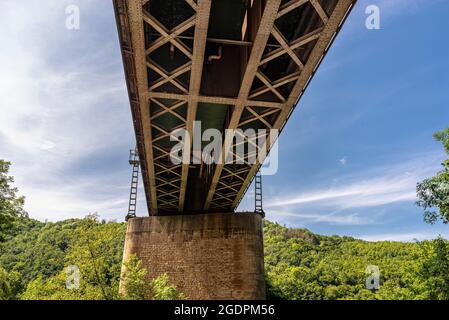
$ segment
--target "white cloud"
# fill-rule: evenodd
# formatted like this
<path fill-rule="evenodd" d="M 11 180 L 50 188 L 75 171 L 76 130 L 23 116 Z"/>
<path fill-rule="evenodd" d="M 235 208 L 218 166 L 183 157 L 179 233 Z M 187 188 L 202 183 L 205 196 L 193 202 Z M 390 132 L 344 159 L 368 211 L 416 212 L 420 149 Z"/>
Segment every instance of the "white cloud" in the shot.
<path fill-rule="evenodd" d="M 285 196 L 278 196 L 286 191 L 278 188 L 276 193 L 267 194 L 264 201 L 265 208 L 269 218 L 291 223 L 293 225 L 299 224 L 308 227 L 312 224 L 337 225 L 343 226 L 370 225 L 382 224 L 385 220 L 385 205 L 412 203 L 416 200 L 416 183 L 432 175 L 439 170 L 441 161 L 444 156 L 442 152 L 429 152 L 420 154 L 409 154 L 410 161 L 399 161 L 404 155 L 395 157 L 396 159 L 389 164 L 353 172 L 351 175 L 341 176 L 334 176 L 330 173 L 324 175 L 329 177 L 328 186 L 323 185 L 310 187 L 305 191 L 298 191 Z M 285 186 L 291 190 L 294 186 Z M 323 181 L 320 177 L 316 181 Z"/>
<path fill-rule="evenodd" d="M 25 189 L 27 209 L 34 219 L 53 221 L 74 218 L 81 218 L 90 213 L 97 212 L 104 218 L 119 220 L 123 220 L 128 206 L 129 185 L 120 176 L 116 177 L 104 177 L 96 175 L 91 178 L 84 177 L 73 179 L 66 179 L 60 182 L 50 183 L 51 179 L 43 183 L 45 188 L 33 182 L 26 184 Z M 145 196 L 140 188 L 138 196 L 138 207 L 145 210 Z M 58 179 L 63 177 L 58 175 Z"/>
<path fill-rule="evenodd" d="M 340 164 L 345 165 L 347 164 L 347 159 L 348 158 L 344 157 L 339 160 Z"/>
<path fill-rule="evenodd" d="M 65 7 L 75 1 L 31 1 L 8 1 L 3 4 L 0 13 L 0 35 L 3 44 L 0 53 L 0 157 L 13 162 L 13 173 L 21 193 L 27 196 L 26 207 L 32 217 L 53 220 L 84 215 L 89 212 L 96 211 L 105 216 L 123 217 L 126 213 L 130 170 L 127 166 L 127 149 L 133 146 L 133 131 L 120 54 L 117 48 L 118 38 L 103 34 L 101 30 L 115 30 L 112 4 L 80 0 L 74 2 L 81 7 L 82 28 L 78 32 L 65 29 Z M 107 155 L 118 149 L 123 149 L 123 166 L 114 165 L 115 174 L 110 177 L 110 172 L 101 168 L 109 165 Z M 88 13 L 96 12 L 93 19 L 89 20 Z"/>
<path fill-rule="evenodd" d="M 319 189 L 307 193 L 303 193 L 287 198 L 276 201 L 268 204 L 268 207 L 276 207 L 312 203 L 318 203 L 322 206 L 336 207 L 341 209 L 354 208 L 369 207 L 382 205 L 397 202 L 411 200 L 415 200 L 415 192 L 413 187 L 416 182 L 413 178 L 401 177 L 381 177 L 352 183 L 327 189 Z"/>
<path fill-rule="evenodd" d="M 351 176 L 340 178 L 340 182 L 329 187 L 318 188 L 312 191 L 300 192 L 286 197 L 282 197 L 275 199 L 270 199 L 266 201 L 267 207 L 271 208 L 288 207 L 309 204 L 314 204 L 322 207 L 333 208 L 333 210 L 354 209 L 379 206 L 398 202 L 409 201 L 414 201 L 416 198 L 416 183 L 433 174 L 439 168 L 441 153 L 436 154 L 424 154 L 406 163 L 394 164 L 380 167 L 372 169 L 366 172 L 362 171 Z"/>
<path fill-rule="evenodd" d="M 375 242 L 378 241 L 387 241 L 408 242 L 412 242 L 416 240 L 420 241 L 427 240 L 431 240 L 437 238 L 438 234 L 434 232 L 413 232 L 411 233 L 391 233 L 383 234 L 365 235 L 357 236 L 355 237 L 363 240 Z M 444 238 L 449 238 L 449 232 L 445 232 L 447 233 L 441 234 Z"/>
<path fill-rule="evenodd" d="M 323 223 L 331 225 L 350 225 L 354 226 L 359 225 L 366 225 L 376 223 L 372 218 L 360 215 L 359 213 L 352 213 L 348 214 L 337 211 L 328 214 L 318 213 L 311 214 L 307 213 L 301 213 L 302 211 L 300 209 L 298 213 L 290 212 L 276 211 L 274 215 L 276 219 L 280 218 L 284 220 L 288 220 L 294 223 L 297 221 L 301 221 L 302 224 L 313 223 Z"/>

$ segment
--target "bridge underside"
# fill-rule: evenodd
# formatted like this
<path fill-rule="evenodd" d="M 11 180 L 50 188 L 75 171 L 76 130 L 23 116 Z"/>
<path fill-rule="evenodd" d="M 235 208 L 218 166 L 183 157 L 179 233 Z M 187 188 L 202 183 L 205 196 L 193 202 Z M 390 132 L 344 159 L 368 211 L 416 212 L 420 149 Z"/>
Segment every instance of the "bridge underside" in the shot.
<path fill-rule="evenodd" d="M 170 141 L 170 132 L 182 128 L 193 134 L 194 121 L 201 121 L 201 130 L 216 128 L 222 132 L 226 129 L 283 129 L 290 115 L 316 71 L 356 0 L 126 0 L 114 0 L 128 88 L 149 211 L 152 216 L 182 213 L 229 212 L 235 210 L 260 167 L 260 163 L 251 164 L 247 153 L 242 164 L 172 164 L 169 153 L 176 142 Z M 245 137 L 245 145 L 252 143 L 256 137 Z M 275 141 L 268 141 L 268 150 Z"/>

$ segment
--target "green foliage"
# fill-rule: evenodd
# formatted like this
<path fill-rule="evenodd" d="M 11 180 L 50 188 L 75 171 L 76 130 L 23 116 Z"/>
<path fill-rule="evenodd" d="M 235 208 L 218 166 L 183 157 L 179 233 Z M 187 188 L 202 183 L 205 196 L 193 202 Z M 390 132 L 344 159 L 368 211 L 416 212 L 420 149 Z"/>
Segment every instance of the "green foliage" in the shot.
<path fill-rule="evenodd" d="M 9 300 L 12 296 L 12 292 L 8 273 L 2 268 L 0 268 L 0 300 Z"/>
<path fill-rule="evenodd" d="M 142 266 L 141 262 L 136 255 L 131 255 L 125 263 L 125 266 L 122 278 L 123 291 L 122 298 L 126 300 L 144 300 L 148 299 L 157 300 L 181 300 L 185 299 L 185 295 L 178 292 L 176 286 L 170 283 L 168 274 L 164 274 L 148 282 L 147 277 L 147 271 Z"/>
<path fill-rule="evenodd" d="M 43 223 L 27 218 L 17 218 L 14 224 L 6 238 L 4 243 L 0 245 L 1 252 L 0 259 L 0 263 L 6 270 L 17 271 L 23 276 L 23 282 L 27 283 L 41 275 L 46 279 L 64 268 L 64 258 L 68 249 L 69 243 L 77 224 L 76 220 L 69 220 L 64 222 L 52 223 Z"/>
<path fill-rule="evenodd" d="M 176 286 L 170 283 L 169 278 L 167 274 L 164 274 L 152 280 L 150 284 L 151 288 L 152 298 L 154 300 L 184 300 L 186 296 L 182 293 L 178 293 Z"/>
<path fill-rule="evenodd" d="M 28 218 L 23 209 L 24 197 L 17 197 L 17 189 L 12 186 L 14 179 L 8 175 L 10 164 L 0 159 L 0 300 L 24 299 L 29 300 L 108 300 L 119 299 L 140 300 L 144 299 L 167 300 L 185 299 L 185 295 L 178 292 L 176 286 L 170 283 L 167 273 L 148 282 L 147 273 L 137 256 L 131 256 L 126 263 L 122 279 L 124 287 L 123 295 L 119 295 L 119 283 L 121 274 L 122 254 L 126 223 L 100 222 L 95 214 L 82 219 L 73 219 L 55 223 L 44 223 Z M 420 243 L 368 242 L 346 237 L 316 235 L 307 230 L 287 228 L 267 221 L 264 228 L 267 295 L 268 299 L 394 299 L 449 299 L 449 242 L 441 238 Z M 449 223 L 449 159 L 443 165 L 445 170 L 418 185 L 418 205 L 426 209 L 426 221 L 435 222 L 439 217 Z M 377 266 L 381 273 L 379 290 L 368 290 L 365 285 L 368 275 L 365 271 L 369 265 Z M 75 266 L 79 272 L 79 282 L 74 286 L 68 286 L 68 279 L 74 274 L 68 273 L 68 266 Z M 436 134 L 435 138 L 443 143 L 449 154 L 449 128 Z"/>
<path fill-rule="evenodd" d="M 38 277 L 30 282 L 27 286 L 26 291 L 21 294 L 20 297 L 23 300 L 78 300 L 77 294 L 75 292 L 67 290 L 65 286 L 65 275 L 61 272 L 54 276 L 46 279 L 44 279 L 42 275 L 38 275 Z"/>
<path fill-rule="evenodd" d="M 76 236 L 72 241 L 71 249 L 65 257 L 66 265 L 73 265 L 79 268 L 81 276 L 81 284 L 80 291 L 94 298 L 94 299 L 111 300 L 118 299 L 118 290 L 120 277 L 125 229 L 125 224 L 103 223 L 99 223 L 97 215 L 90 215 L 81 221 L 79 227 L 75 230 Z"/>
<path fill-rule="evenodd" d="M 443 170 L 439 172 L 433 177 L 426 179 L 422 182 L 417 184 L 417 196 L 418 198 L 417 205 L 425 210 L 424 214 L 424 218 L 427 223 L 433 224 L 440 218 L 445 224 L 449 223 L 449 159 L 443 163 Z M 447 153 L 449 154 L 449 128 L 435 134 L 434 138 L 442 143 Z"/>
<path fill-rule="evenodd" d="M 17 196 L 18 189 L 12 186 L 14 182 L 14 178 L 8 175 L 10 167 L 10 163 L 0 159 L 0 241 L 4 240 L 4 236 L 12 226 L 15 217 L 27 215 L 23 209 L 24 201 L 24 197 Z"/>
<path fill-rule="evenodd" d="M 127 300 L 145 300 L 151 290 L 151 286 L 146 279 L 147 271 L 142 267 L 141 262 L 136 255 L 131 255 L 124 265 L 124 271 L 122 276 L 123 290 L 123 298 Z"/>
<path fill-rule="evenodd" d="M 449 154 L 449 127 L 446 129 L 435 133 L 434 136 L 435 140 L 442 142 L 446 152 Z"/>
<path fill-rule="evenodd" d="M 291 229 L 266 221 L 264 229 L 267 296 L 271 299 L 449 299 L 449 243 L 442 239 L 420 243 L 368 242 L 346 237 L 316 235 L 307 230 Z M 149 281 L 148 276 L 140 261 L 134 255 L 128 259 L 122 279 L 126 288 L 126 294 L 119 296 L 119 281 L 121 272 L 122 254 L 126 223 L 100 222 L 94 214 L 81 220 L 74 219 L 56 223 L 43 223 L 24 217 L 16 218 L 12 228 L 0 245 L 0 299 L 60 300 L 153 299 L 160 300 L 185 299 L 184 295 L 178 292 L 166 274 Z M 378 266 L 381 273 L 379 290 L 368 290 L 365 285 L 368 275 L 365 271 L 368 265 Z M 66 283 L 68 279 L 67 266 L 77 266 L 80 272 L 79 287 L 68 288 Z"/>
<path fill-rule="evenodd" d="M 18 287 L 23 299 L 117 299 L 121 267 L 123 247 L 126 224 L 111 222 L 107 223 L 98 221 L 96 217 L 91 215 L 81 220 L 74 219 L 55 223 L 42 223 L 25 217 L 17 218 L 4 243 L 0 244 L 0 265 L 9 272 L 15 272 L 21 275 Z M 66 269 L 69 265 L 79 267 L 81 277 L 79 290 L 66 290 L 66 284 L 67 274 Z"/>
<path fill-rule="evenodd" d="M 426 241 L 420 244 L 423 256 L 426 257 L 421 263 L 419 271 L 419 276 L 422 282 L 424 292 L 422 298 L 434 300 L 449 300 L 449 242 L 441 238 L 441 237 L 433 241 Z"/>
<path fill-rule="evenodd" d="M 127 287 L 127 295 L 119 296 L 119 285 L 121 273 L 123 247 L 126 228 L 126 223 L 100 222 L 96 215 L 90 215 L 81 220 L 73 219 L 55 223 L 43 223 L 24 217 L 17 218 L 12 228 L 6 237 L 5 242 L 0 244 L 0 299 L 49 300 L 104 300 L 127 299 L 135 300 L 148 299 L 155 299 L 168 300 L 184 298 L 169 281 L 167 274 L 151 281 L 146 280 L 146 270 L 141 266 L 141 262 L 133 255 L 126 264 L 126 270 L 123 276 Z M 69 289 L 66 284 L 69 275 L 67 266 L 76 266 L 80 271 L 79 288 Z"/>
<path fill-rule="evenodd" d="M 12 300 L 16 299 L 21 289 L 20 282 L 21 275 L 17 272 L 13 272 L 9 273 L 0 266 L 0 300 Z"/>
<path fill-rule="evenodd" d="M 267 221 L 264 228 L 265 244 L 265 262 L 267 282 L 267 297 L 272 299 L 307 300 L 328 300 L 343 299 L 372 300 L 425 299 L 447 299 L 444 293 L 449 283 L 449 274 L 447 249 L 438 249 L 442 240 L 429 241 L 421 243 L 375 242 L 367 242 L 347 237 L 312 235 L 309 230 L 289 229 Z M 367 290 L 366 285 L 366 280 L 370 274 L 365 272 L 366 268 L 371 265 L 377 266 L 380 271 L 380 290 Z"/>

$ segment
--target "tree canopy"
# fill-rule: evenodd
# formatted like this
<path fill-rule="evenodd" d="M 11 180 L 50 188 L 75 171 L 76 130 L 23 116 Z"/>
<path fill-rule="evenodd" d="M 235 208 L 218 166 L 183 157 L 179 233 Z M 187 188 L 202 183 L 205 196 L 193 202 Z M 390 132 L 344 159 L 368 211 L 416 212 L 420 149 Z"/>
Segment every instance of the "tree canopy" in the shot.
<path fill-rule="evenodd" d="M 449 242 L 442 239 L 417 243 L 383 242 L 367 242 L 347 237 L 317 235 L 307 230 L 287 228 L 265 220 L 264 234 L 265 242 L 265 263 L 267 286 L 267 294 L 270 299 L 449 299 Z M 0 246 L 0 299 L 86 299 L 100 300 L 109 299 L 181 299 L 185 298 L 170 281 L 169 277 L 163 274 L 158 279 L 148 279 L 146 271 L 136 256 L 126 260 L 126 271 L 121 275 L 122 256 L 126 223 L 100 221 L 94 214 L 83 219 L 74 219 L 53 223 L 42 223 L 26 217 L 17 218 L 13 228 Z M 380 273 L 380 286 L 377 291 L 366 288 L 366 281 L 370 274 L 366 272 L 368 266 L 378 266 Z M 67 289 L 70 266 L 76 266 L 80 272 L 79 287 Z M 125 295 L 119 293 L 119 282 L 121 277 L 127 290 Z"/>
<path fill-rule="evenodd" d="M 58 222 L 40 222 L 29 218 L 23 210 L 24 199 L 17 196 L 17 189 L 12 186 L 14 179 L 8 175 L 10 163 L 0 161 L 0 232 L 2 236 L 0 243 L 0 300 L 25 299 L 77 300 L 150 299 L 186 299 L 170 281 L 168 275 L 164 274 L 155 279 L 148 279 L 146 271 L 137 257 L 132 256 L 125 263 L 125 272 L 121 273 L 126 223 L 100 221 L 97 215 L 92 214 L 83 219 L 74 219 Z M 267 297 L 271 299 L 449 299 L 449 242 L 441 238 L 431 241 L 412 243 L 388 242 L 367 242 L 347 237 L 317 235 L 308 230 L 287 228 L 265 220 L 264 230 Z M 439 192 L 442 184 L 447 183 L 448 161 L 446 161 L 442 172 L 422 184 L 422 191 L 427 190 L 430 200 L 421 199 L 421 205 L 427 209 L 437 208 L 442 219 L 447 219 L 447 195 Z M 374 288 L 367 286 L 371 271 L 377 269 L 379 286 Z M 448 130 L 435 136 L 448 148 Z M 119 292 L 120 279 L 126 291 Z M 430 183 L 437 183 L 437 188 Z"/>
<path fill-rule="evenodd" d="M 446 224 L 449 223 L 449 158 L 442 163 L 443 169 L 434 176 L 417 184 L 417 196 L 418 198 L 417 205 L 425 210 L 424 215 L 425 222 L 433 224 L 440 219 Z M 444 130 L 434 134 L 434 138 L 442 143 L 447 154 L 449 154 L 449 127 Z"/>
<path fill-rule="evenodd" d="M 24 197 L 19 197 L 17 194 L 18 191 L 17 188 L 13 187 L 14 179 L 13 177 L 8 175 L 10 168 L 11 163 L 0 159 L 0 241 L 2 241 L 6 232 L 11 228 L 13 222 L 15 217 L 22 216 L 26 214 L 23 208 L 24 202 Z"/>
<path fill-rule="evenodd" d="M 44 223 L 25 217 L 17 218 L 10 232 L 6 235 L 4 243 L 0 244 L 0 299 L 49 300 L 105 300 L 128 299 L 134 300 L 149 299 L 160 299 L 165 300 L 180 299 L 184 297 L 170 282 L 167 274 L 155 279 L 147 279 L 146 270 L 142 268 L 141 263 L 135 256 L 127 263 L 127 272 L 121 275 L 124 240 L 126 229 L 126 223 L 100 221 L 97 215 L 91 214 L 82 219 L 72 219 L 55 223 L 49 222 Z M 119 291 L 119 284 L 122 276 L 130 294 L 121 295 Z M 72 287 L 68 287 L 67 282 L 71 279 L 74 269 L 79 274 L 79 278 Z"/>
<path fill-rule="evenodd" d="M 343 299 L 372 300 L 425 299 L 448 299 L 449 273 L 449 242 L 441 239 L 416 243 L 387 242 L 368 242 L 347 237 L 314 235 L 306 237 L 301 235 L 310 234 L 309 230 L 291 229 L 266 221 L 264 229 L 265 245 L 265 263 L 267 283 L 267 296 L 272 299 L 307 300 L 328 300 Z M 376 267 L 379 271 L 379 288 L 367 288 L 366 281 Z"/>

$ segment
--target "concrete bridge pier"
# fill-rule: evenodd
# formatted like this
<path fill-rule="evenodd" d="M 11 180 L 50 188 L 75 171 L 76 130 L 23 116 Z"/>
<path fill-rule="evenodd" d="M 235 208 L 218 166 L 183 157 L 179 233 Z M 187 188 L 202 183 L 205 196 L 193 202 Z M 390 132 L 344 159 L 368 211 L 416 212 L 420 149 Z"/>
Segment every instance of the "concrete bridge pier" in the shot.
<path fill-rule="evenodd" d="M 164 273 L 168 274 L 172 283 L 191 300 L 260 300 L 265 299 L 265 291 L 263 249 L 262 216 L 254 213 L 214 213 L 210 214 L 163 216 L 155 216 L 131 219 L 128 223 L 124 252 L 124 262 L 132 254 L 136 254 L 148 272 L 148 280 L 153 279 Z"/>

